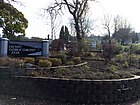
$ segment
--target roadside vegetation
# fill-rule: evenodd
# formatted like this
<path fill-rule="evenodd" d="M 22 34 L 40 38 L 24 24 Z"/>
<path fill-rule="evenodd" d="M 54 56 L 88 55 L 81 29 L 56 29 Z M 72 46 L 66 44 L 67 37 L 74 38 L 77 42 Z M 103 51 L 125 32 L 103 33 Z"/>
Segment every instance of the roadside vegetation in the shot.
<path fill-rule="evenodd" d="M 26 68 L 24 69 L 32 68 L 36 68 L 32 70 L 27 72 L 26 73 L 22 75 L 31 76 L 42 77 L 57 78 L 78 79 L 103 80 L 101 79 L 120 79 L 133 77 L 133 75 L 139 75 L 140 73 L 140 54 L 139 56 L 140 50 L 140 44 L 133 44 L 125 46 L 122 46 L 116 43 L 113 43 L 112 46 L 113 46 L 111 50 L 111 60 L 109 60 L 105 57 L 109 55 L 105 55 L 103 51 L 101 51 L 102 47 L 101 45 L 98 49 L 91 50 L 90 46 L 87 44 L 86 50 L 79 54 L 79 56 L 75 55 L 78 53 L 73 53 L 72 50 L 50 51 L 50 55 L 48 58 L 40 57 L 34 58 L 30 57 L 22 58 L 1 58 L 0 61 L 1 61 L 0 66 L 2 67 L 19 68 Z M 83 65 L 78 66 L 74 66 L 72 65 L 77 65 L 86 62 L 88 63 Z"/>
<path fill-rule="evenodd" d="M 124 78 L 133 77 L 133 75 L 139 75 L 140 63 L 140 49 L 139 38 L 138 33 L 136 33 L 127 20 L 118 15 L 112 18 L 111 16 L 107 15 L 104 16 L 102 24 L 107 33 L 104 37 L 99 36 L 89 35 L 93 27 L 91 26 L 95 23 L 89 17 L 90 11 L 89 13 L 90 8 L 89 4 L 92 3 L 90 0 L 81 0 L 83 1 L 77 0 L 72 2 L 67 0 L 62 0 L 59 2 L 55 1 L 50 5 L 46 8 L 44 13 L 49 13 L 51 24 L 51 39 L 48 34 L 48 40 L 50 40 L 50 54 L 48 58 L 40 57 L 28 57 L 24 58 L 20 57 L 21 58 L 10 57 L 0 58 L 0 64 L 1 68 L 22 68 L 26 69 L 33 68 L 33 71 L 31 70 L 23 74 L 28 76 L 47 77 L 59 78 L 80 79 L 120 79 Z M 0 6 L 1 10 L 0 11 L 0 27 L 2 30 L 2 36 L 14 40 L 27 40 L 40 41 L 44 39 L 37 37 L 30 38 L 25 37 L 25 30 L 28 26 L 28 22 L 22 13 L 20 12 L 9 3 L 7 3 L 3 0 L 0 0 Z M 67 13 L 71 13 L 72 17 L 70 24 L 71 24 L 71 34 L 69 32 L 68 26 L 62 26 L 60 32 L 58 40 L 56 37 L 56 29 L 59 27 L 56 24 L 56 20 L 63 11 L 63 9 L 67 10 Z M 83 63 L 87 61 L 87 64 L 79 65 Z"/>

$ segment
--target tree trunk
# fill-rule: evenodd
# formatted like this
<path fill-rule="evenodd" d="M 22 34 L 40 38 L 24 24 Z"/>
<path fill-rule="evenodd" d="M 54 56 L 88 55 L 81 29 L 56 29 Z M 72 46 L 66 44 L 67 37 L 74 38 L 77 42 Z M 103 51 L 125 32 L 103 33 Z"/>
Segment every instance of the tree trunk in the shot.
<path fill-rule="evenodd" d="M 78 53 L 79 55 L 82 51 L 82 45 L 81 47 L 82 43 L 82 37 L 80 32 L 80 28 L 78 20 L 80 19 L 76 18 L 76 16 L 74 16 L 75 26 L 76 31 L 76 35 L 78 43 Z"/>
<path fill-rule="evenodd" d="M 74 18 L 75 22 L 76 35 L 78 43 L 79 43 L 82 38 L 80 32 L 80 28 L 78 23 L 78 19 Z"/>

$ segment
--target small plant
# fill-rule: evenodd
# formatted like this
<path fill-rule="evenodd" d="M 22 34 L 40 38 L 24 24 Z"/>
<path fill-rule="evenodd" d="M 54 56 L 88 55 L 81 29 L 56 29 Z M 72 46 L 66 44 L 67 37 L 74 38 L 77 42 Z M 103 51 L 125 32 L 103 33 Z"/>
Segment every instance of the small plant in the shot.
<path fill-rule="evenodd" d="M 0 59 L 1 64 L 0 62 L 0 66 L 8 66 L 8 65 L 9 61 L 8 63 L 9 59 L 8 58 L 2 57 Z"/>
<path fill-rule="evenodd" d="M 74 65 L 76 63 L 73 61 L 68 61 L 64 64 L 69 65 Z"/>
<path fill-rule="evenodd" d="M 64 53 L 59 53 L 55 55 L 55 59 L 56 58 L 62 59 L 61 60 L 63 63 L 66 62 L 67 58 L 67 55 Z"/>
<path fill-rule="evenodd" d="M 52 66 L 60 66 L 62 63 L 61 59 L 57 58 L 48 58 L 49 61 L 52 62 Z"/>
<path fill-rule="evenodd" d="M 115 58 L 117 60 L 115 61 L 122 62 L 124 61 L 124 55 L 122 54 L 117 54 Z"/>
<path fill-rule="evenodd" d="M 122 46 L 120 45 L 114 45 L 113 48 L 113 54 L 117 54 L 121 53 L 122 49 Z"/>
<path fill-rule="evenodd" d="M 118 69 L 117 66 L 113 65 L 112 64 L 110 68 L 112 72 L 113 71 L 116 71 Z"/>
<path fill-rule="evenodd" d="M 86 52 L 82 55 L 85 57 L 95 57 L 95 53 L 90 52 Z"/>
<path fill-rule="evenodd" d="M 124 50 L 124 52 L 129 52 L 129 48 L 127 47 L 125 47 Z"/>
<path fill-rule="evenodd" d="M 35 60 L 36 59 L 32 58 L 26 57 L 28 58 L 24 58 L 24 62 L 27 63 L 29 63 L 34 64 Z"/>
<path fill-rule="evenodd" d="M 138 60 L 136 55 L 134 54 L 130 54 L 132 55 L 129 55 L 128 59 L 129 57 L 129 61 L 131 59 L 130 63 L 136 63 L 137 61 Z"/>
<path fill-rule="evenodd" d="M 102 44 L 101 43 L 97 43 L 96 45 L 96 49 L 101 50 L 102 48 Z"/>
<path fill-rule="evenodd" d="M 121 65 L 125 68 L 128 68 L 129 66 L 128 62 L 126 61 Z"/>
<path fill-rule="evenodd" d="M 12 58 L 5 57 L 7 58 L 3 57 L 1 57 L 0 60 L 1 64 L 0 62 L 0 66 L 4 66 L 15 67 L 23 67 L 24 65 L 24 64 L 23 60 Z"/>
<path fill-rule="evenodd" d="M 81 62 L 81 58 L 79 57 L 74 57 L 73 56 L 72 61 L 76 63 L 74 64 L 77 64 Z"/>
<path fill-rule="evenodd" d="M 51 67 L 52 66 L 52 62 L 51 62 L 47 60 L 41 60 L 43 59 L 39 60 L 38 65 L 41 67 Z"/>

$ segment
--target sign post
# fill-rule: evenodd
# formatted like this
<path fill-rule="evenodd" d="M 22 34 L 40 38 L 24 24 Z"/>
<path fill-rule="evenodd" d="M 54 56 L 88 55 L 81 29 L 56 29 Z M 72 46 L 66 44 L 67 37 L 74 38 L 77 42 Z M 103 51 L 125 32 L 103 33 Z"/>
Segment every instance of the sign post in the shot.
<path fill-rule="evenodd" d="M 40 56 L 47 57 L 49 56 L 49 42 L 48 40 L 38 41 L 10 41 L 6 38 L 0 38 L 0 57 L 12 56 L 15 57 L 36 57 Z"/>
<path fill-rule="evenodd" d="M 6 38 L 0 38 L 0 56 L 3 57 L 7 56 L 8 50 L 7 52 L 8 46 L 8 41 L 10 41 Z"/>
<path fill-rule="evenodd" d="M 43 53 L 41 54 L 45 57 L 48 57 L 49 55 L 49 41 L 47 40 L 43 40 L 42 44 L 43 42 L 43 46 L 42 50 L 43 48 Z"/>

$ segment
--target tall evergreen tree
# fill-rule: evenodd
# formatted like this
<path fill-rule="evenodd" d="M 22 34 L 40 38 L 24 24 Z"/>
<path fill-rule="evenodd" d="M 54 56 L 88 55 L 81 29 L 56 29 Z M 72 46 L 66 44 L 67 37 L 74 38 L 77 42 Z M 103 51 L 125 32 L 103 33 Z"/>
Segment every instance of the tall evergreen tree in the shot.
<path fill-rule="evenodd" d="M 65 42 L 68 42 L 70 37 L 69 32 L 67 26 L 65 26 Z"/>
<path fill-rule="evenodd" d="M 71 34 L 70 36 L 67 26 L 62 26 L 60 32 L 59 38 L 63 40 L 65 42 L 63 43 L 67 43 L 71 38 Z"/>
<path fill-rule="evenodd" d="M 62 39 L 64 39 L 65 34 L 64 30 L 64 26 L 62 26 L 60 32 L 59 38 Z"/>

